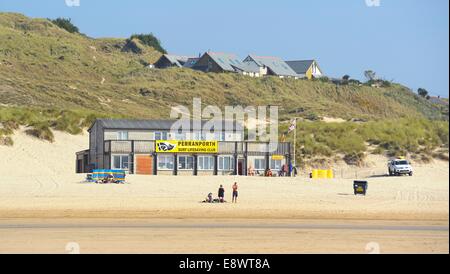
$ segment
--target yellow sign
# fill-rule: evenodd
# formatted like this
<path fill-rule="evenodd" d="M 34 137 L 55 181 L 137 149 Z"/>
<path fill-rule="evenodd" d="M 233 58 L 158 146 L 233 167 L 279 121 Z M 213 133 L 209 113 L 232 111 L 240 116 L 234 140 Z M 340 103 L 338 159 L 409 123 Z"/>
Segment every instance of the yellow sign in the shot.
<path fill-rule="evenodd" d="M 218 141 L 172 141 L 160 140 L 156 142 L 156 152 L 159 153 L 204 153 L 213 154 L 218 153 Z"/>
<path fill-rule="evenodd" d="M 273 155 L 272 158 L 272 160 L 283 160 L 284 158 L 284 156 L 282 155 Z"/>

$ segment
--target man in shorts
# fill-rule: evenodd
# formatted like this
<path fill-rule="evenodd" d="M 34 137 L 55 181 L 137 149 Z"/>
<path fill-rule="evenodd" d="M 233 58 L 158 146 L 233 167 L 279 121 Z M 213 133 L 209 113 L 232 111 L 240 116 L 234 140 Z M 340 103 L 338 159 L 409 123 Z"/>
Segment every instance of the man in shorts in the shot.
<path fill-rule="evenodd" d="M 233 189 L 232 194 L 232 201 L 233 203 L 237 203 L 238 193 L 238 187 L 237 182 L 235 182 L 232 188 Z"/>

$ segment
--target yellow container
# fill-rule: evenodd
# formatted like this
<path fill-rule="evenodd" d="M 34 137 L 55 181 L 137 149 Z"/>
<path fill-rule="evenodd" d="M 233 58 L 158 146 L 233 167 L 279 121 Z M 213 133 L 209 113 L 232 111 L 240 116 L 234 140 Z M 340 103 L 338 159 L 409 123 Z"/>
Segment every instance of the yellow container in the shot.
<path fill-rule="evenodd" d="M 313 169 L 315 170 L 312 170 L 312 179 L 318 179 L 319 177 L 319 173 L 317 169 Z"/>
<path fill-rule="evenodd" d="M 328 171 L 326 170 L 319 170 L 318 173 L 318 177 L 321 179 L 326 179 L 327 177 L 327 175 Z"/>
<path fill-rule="evenodd" d="M 333 179 L 334 178 L 334 174 L 333 170 L 329 169 L 331 170 L 327 170 L 327 178 L 329 179 Z"/>

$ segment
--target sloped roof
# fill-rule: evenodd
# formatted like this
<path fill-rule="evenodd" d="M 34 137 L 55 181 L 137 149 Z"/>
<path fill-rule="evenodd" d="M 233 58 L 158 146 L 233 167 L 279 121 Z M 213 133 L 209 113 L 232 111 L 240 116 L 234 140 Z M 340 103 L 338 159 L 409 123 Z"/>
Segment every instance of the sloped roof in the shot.
<path fill-rule="evenodd" d="M 196 57 L 194 58 L 188 58 L 188 59 L 185 63 L 183 67 L 187 68 L 191 68 L 197 63 L 200 58 Z"/>
<path fill-rule="evenodd" d="M 122 119 L 98 119 L 93 123 L 99 123 L 102 128 L 108 129 L 131 130 L 170 130 L 173 124 L 179 120 L 144 120 Z M 235 130 L 243 130 L 243 127 L 238 127 L 234 121 L 222 121 L 222 129 L 225 130 L 226 126 L 232 127 Z M 202 120 L 202 127 L 206 124 L 207 120 Z M 191 130 L 193 127 L 193 121 L 189 120 L 191 126 Z"/>
<path fill-rule="evenodd" d="M 187 62 L 190 57 L 185 56 L 181 56 L 175 55 L 166 54 L 162 56 L 166 57 L 173 65 L 175 65 L 179 67 L 183 67 L 183 65 Z"/>
<path fill-rule="evenodd" d="M 448 106 L 449 104 L 448 100 L 446 101 L 445 99 L 438 97 L 437 97 L 434 96 L 430 97 L 429 101 L 434 104 L 445 105 L 443 106 Z"/>
<path fill-rule="evenodd" d="M 296 72 L 284 61 L 280 58 L 276 57 L 267 57 L 250 55 L 245 59 L 249 58 L 253 60 L 257 65 L 261 67 L 264 66 L 268 67 L 273 73 L 279 76 L 298 76 Z"/>
<path fill-rule="evenodd" d="M 313 60 L 297 60 L 295 61 L 286 61 L 287 64 L 298 74 L 305 74 L 315 61 Z"/>
<path fill-rule="evenodd" d="M 247 72 L 258 73 L 260 72 L 260 68 L 256 63 L 252 62 L 242 62 L 241 64 L 233 66 L 236 68 L 236 69 L 242 71 Z"/>
<path fill-rule="evenodd" d="M 234 72 L 236 71 L 234 67 L 234 66 L 238 66 L 242 64 L 241 63 L 237 55 L 228 53 L 210 52 L 205 53 L 208 54 L 214 61 L 219 66 L 225 71 L 230 71 Z"/>

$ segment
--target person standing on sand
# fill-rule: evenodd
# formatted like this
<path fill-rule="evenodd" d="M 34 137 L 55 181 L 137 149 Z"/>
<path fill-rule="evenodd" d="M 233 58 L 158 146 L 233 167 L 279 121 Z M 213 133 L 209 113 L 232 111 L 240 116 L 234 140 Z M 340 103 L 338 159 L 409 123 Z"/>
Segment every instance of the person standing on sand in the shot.
<path fill-rule="evenodd" d="M 220 185 L 220 187 L 218 191 L 218 197 L 221 203 L 225 202 L 224 201 L 225 189 L 224 190 L 223 185 Z"/>
<path fill-rule="evenodd" d="M 237 203 L 238 193 L 238 187 L 237 182 L 235 182 L 232 188 L 233 189 L 232 196 L 232 201 L 233 203 Z"/>
<path fill-rule="evenodd" d="M 297 167 L 294 166 L 293 169 L 293 175 L 295 178 L 298 174 Z"/>
<path fill-rule="evenodd" d="M 283 177 L 288 176 L 289 168 L 287 164 L 284 164 L 282 167 L 282 175 Z"/>

